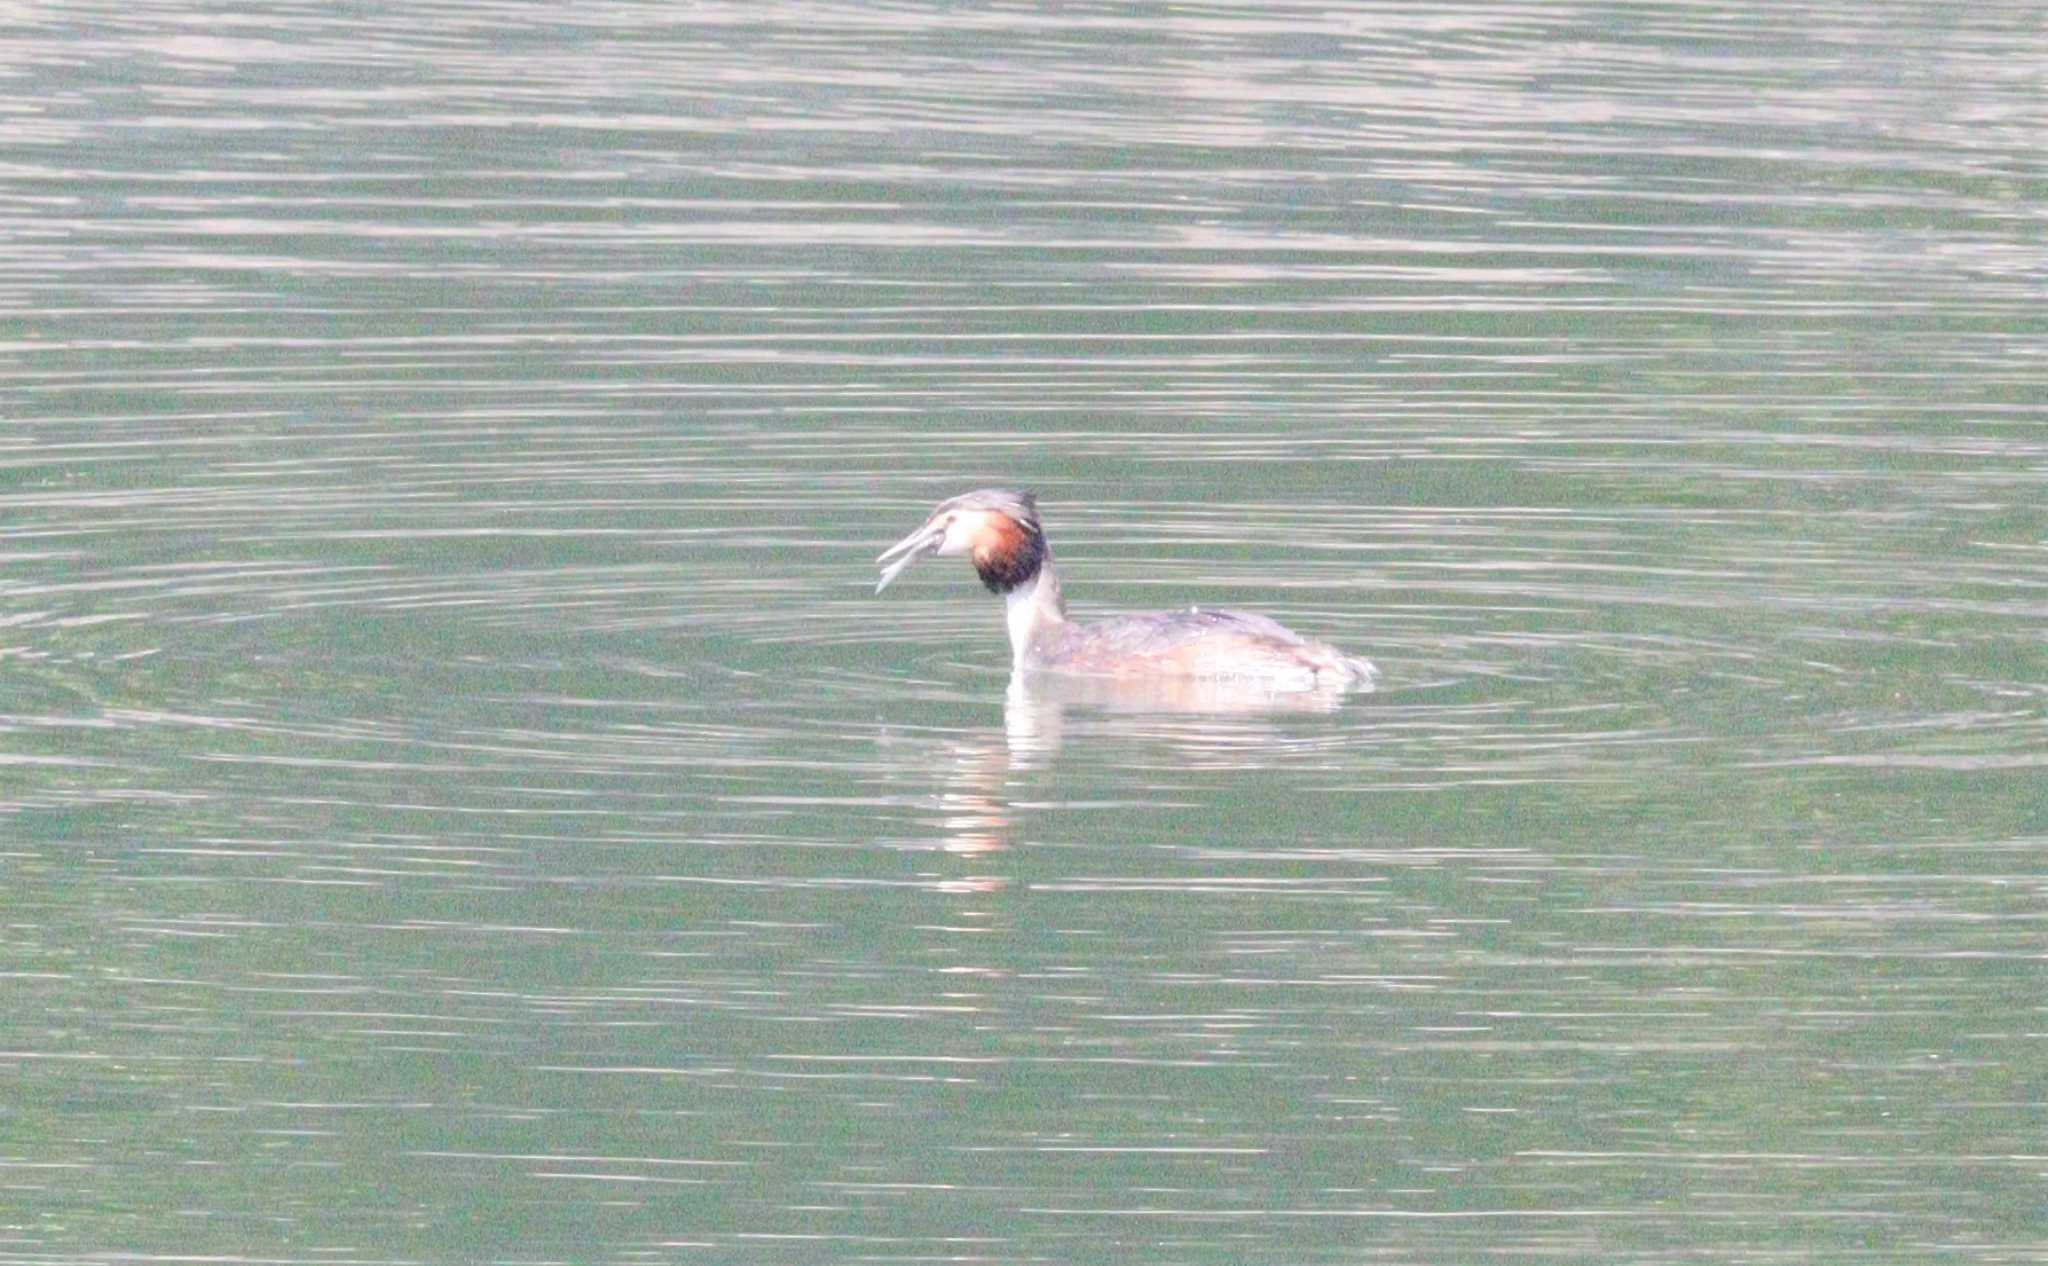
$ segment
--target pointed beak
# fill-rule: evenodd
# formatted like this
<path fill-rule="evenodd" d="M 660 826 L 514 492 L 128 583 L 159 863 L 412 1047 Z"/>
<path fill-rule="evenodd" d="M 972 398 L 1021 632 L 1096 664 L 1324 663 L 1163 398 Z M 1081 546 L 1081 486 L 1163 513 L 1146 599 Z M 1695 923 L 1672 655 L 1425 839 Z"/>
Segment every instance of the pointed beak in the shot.
<path fill-rule="evenodd" d="M 945 540 L 945 526 L 937 519 L 928 522 L 879 556 L 876 561 L 884 569 L 875 591 L 878 595 L 902 573 L 921 559 L 937 552 Z"/>

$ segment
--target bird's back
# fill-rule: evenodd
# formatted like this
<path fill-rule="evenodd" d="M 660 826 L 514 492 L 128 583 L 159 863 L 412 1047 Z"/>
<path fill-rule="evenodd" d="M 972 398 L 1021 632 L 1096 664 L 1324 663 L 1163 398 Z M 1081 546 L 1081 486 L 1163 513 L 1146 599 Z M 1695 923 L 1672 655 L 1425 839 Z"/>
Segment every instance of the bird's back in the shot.
<path fill-rule="evenodd" d="M 1371 684 L 1375 671 L 1367 661 L 1345 655 L 1325 643 L 1304 638 L 1266 616 L 1230 610 L 1191 608 L 1175 611 L 1134 614 L 1085 625 L 1068 625 L 1036 657 L 1032 667 L 1058 672 L 1106 676 L 1160 674 L 1257 679 L 1283 689 L 1304 689 L 1330 685 L 1362 686 Z"/>

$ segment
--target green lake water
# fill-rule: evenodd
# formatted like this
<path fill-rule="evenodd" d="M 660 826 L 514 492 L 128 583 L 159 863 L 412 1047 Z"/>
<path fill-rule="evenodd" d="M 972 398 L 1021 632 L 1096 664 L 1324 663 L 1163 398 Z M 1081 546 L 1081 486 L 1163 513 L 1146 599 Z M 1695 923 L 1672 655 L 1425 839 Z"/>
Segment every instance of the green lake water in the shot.
<path fill-rule="evenodd" d="M 651 4 L 177 5 L 22 7 L 0 31 L 0 1263 L 177 1263 L 2008 1263 L 2048 1258 L 2048 35 L 2033 4 Z M 1035 488 L 1077 614 L 1196 603 L 1257 609 L 1379 664 L 1379 691 L 1291 711 L 1010 691 L 1001 609 L 955 560 L 930 562 L 876 597 L 874 558 L 945 496 L 991 483 Z"/>

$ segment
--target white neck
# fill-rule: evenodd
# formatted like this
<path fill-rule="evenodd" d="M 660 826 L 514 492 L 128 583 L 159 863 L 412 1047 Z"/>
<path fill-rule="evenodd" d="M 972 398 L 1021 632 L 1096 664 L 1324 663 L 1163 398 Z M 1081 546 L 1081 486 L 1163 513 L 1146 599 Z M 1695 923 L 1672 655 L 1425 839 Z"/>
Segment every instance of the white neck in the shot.
<path fill-rule="evenodd" d="M 1036 649 L 1067 622 L 1064 603 L 1058 578 L 1049 554 L 1032 580 L 1005 594 L 1007 627 L 1013 651 L 1013 671 L 1021 673 L 1030 665 Z"/>

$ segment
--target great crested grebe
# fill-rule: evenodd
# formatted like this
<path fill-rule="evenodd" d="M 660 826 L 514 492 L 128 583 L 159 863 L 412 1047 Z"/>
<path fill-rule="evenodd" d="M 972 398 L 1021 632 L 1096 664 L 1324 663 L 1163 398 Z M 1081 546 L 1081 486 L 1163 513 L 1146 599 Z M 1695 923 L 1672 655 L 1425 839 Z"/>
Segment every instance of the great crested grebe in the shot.
<path fill-rule="evenodd" d="M 1194 608 L 1136 614 L 1085 625 L 1070 622 L 1032 493 L 1002 489 L 982 489 L 951 498 L 938 506 L 923 525 L 876 559 L 883 568 L 877 594 L 922 557 L 967 554 L 987 589 L 1005 596 L 1014 670 L 1018 675 L 1039 672 L 1115 677 L 1172 676 L 1251 680 L 1279 691 L 1369 689 L 1377 672 L 1367 660 L 1346 655 L 1327 644 L 1301 637 L 1268 617 L 1243 612 Z"/>

